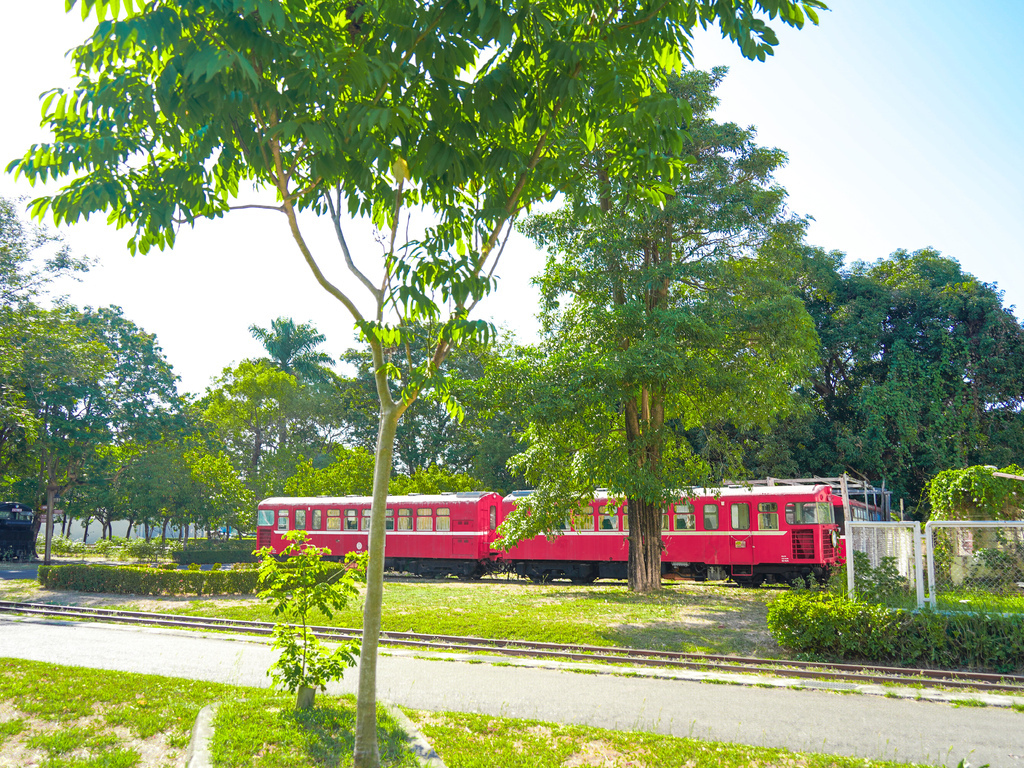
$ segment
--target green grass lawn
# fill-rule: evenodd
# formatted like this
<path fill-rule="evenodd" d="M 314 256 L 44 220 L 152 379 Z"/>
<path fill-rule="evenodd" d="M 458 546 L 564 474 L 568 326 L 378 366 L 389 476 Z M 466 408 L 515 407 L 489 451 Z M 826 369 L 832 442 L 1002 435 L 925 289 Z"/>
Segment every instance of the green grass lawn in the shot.
<path fill-rule="evenodd" d="M 615 731 L 589 727 L 459 713 L 431 713 L 406 711 L 450 768 L 564 768 L 568 766 L 598 766 L 630 768 L 663 768 L 670 766 L 693 768 L 897 768 L 909 764 L 821 754 L 792 752 L 788 750 L 673 737 L 641 732 Z"/>
<path fill-rule="evenodd" d="M 318 696 L 316 708 L 306 713 L 292 710 L 293 696 L 260 689 L 2 659 L 5 674 L 0 680 L 0 754 L 10 765 L 39 765 L 48 768 L 127 768 L 178 765 L 197 712 L 209 702 L 220 701 L 211 751 L 217 768 L 342 768 L 351 764 L 354 701 L 351 697 Z M 559 768 L 597 764 L 606 768 L 727 767 L 899 768 L 902 764 L 656 735 L 467 714 L 406 710 L 450 768 Z M 378 715 L 382 763 L 389 768 L 416 768 L 417 764 L 397 723 L 381 708 Z"/>
<path fill-rule="evenodd" d="M 472 583 L 453 580 L 419 581 L 390 581 L 385 584 L 382 629 L 387 630 L 600 645 L 620 645 L 641 648 L 777 657 L 783 654 L 766 629 L 767 606 L 781 590 L 765 588 L 754 590 L 716 583 L 667 582 L 659 594 L 645 596 L 635 595 L 621 582 L 600 582 L 585 586 L 555 583 L 538 585 L 517 580 L 486 579 Z M 89 604 L 182 614 L 265 621 L 275 620 L 268 608 L 253 597 L 233 596 L 140 598 L 42 590 L 32 581 L 0 581 L 0 599 Z M 316 624 L 361 628 L 362 601 L 356 601 L 332 620 L 317 614 L 311 618 Z"/>
<path fill-rule="evenodd" d="M 350 766 L 355 704 L 353 697 L 320 697 L 313 712 L 295 713 L 293 694 L 155 676 L 69 667 L 2 658 L 4 672 L 0 684 L 0 763 L 7 765 L 39 765 L 48 768 L 126 768 L 179 765 L 200 708 L 216 700 L 222 702 L 214 723 L 216 730 L 212 750 L 216 765 L 224 768 Z M 393 768 L 417 768 L 417 761 L 405 743 L 405 735 L 385 711 L 380 709 L 378 730 L 384 765 Z"/>
<path fill-rule="evenodd" d="M 519 639 L 539 641 L 747 655 L 777 656 L 781 652 L 766 629 L 767 604 L 777 592 L 693 583 L 670 583 L 658 594 L 638 597 L 620 583 L 588 585 L 537 585 L 513 581 L 458 582 L 452 581 L 392 582 L 385 585 L 382 625 L 383 630 Z M 214 598 L 183 600 L 165 608 L 176 613 L 272 621 L 270 611 L 256 600 L 244 599 L 228 601 Z M 355 602 L 333 620 L 315 615 L 314 623 L 360 628 L 362 605 Z"/>

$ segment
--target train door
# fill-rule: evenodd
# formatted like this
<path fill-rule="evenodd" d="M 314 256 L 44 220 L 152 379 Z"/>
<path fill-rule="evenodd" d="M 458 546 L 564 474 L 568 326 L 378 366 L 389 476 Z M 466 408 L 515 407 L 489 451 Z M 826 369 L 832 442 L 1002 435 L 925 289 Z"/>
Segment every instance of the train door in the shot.
<path fill-rule="evenodd" d="M 786 532 L 780 530 L 778 502 L 759 502 L 756 507 L 756 534 L 752 535 L 753 563 L 779 563 Z"/>
<path fill-rule="evenodd" d="M 698 502 L 699 516 L 704 534 L 704 557 L 703 562 L 708 565 L 716 565 L 730 562 L 728 554 L 728 535 L 726 518 L 718 502 L 711 500 L 703 500 Z"/>
<path fill-rule="evenodd" d="M 371 508 L 365 505 L 354 509 L 350 508 L 345 508 L 345 522 L 346 530 L 350 532 L 348 538 L 349 551 L 364 552 L 368 550 L 368 545 L 371 517 Z M 355 527 L 354 522 L 357 517 L 359 521 L 358 532 L 351 530 Z"/>
<path fill-rule="evenodd" d="M 478 506 L 475 502 L 471 505 L 465 502 L 458 502 L 450 508 L 440 506 L 436 511 L 435 520 L 436 530 L 440 532 L 450 532 L 451 538 L 451 557 L 458 559 L 478 559 L 476 531 L 480 528 L 480 515 Z"/>
<path fill-rule="evenodd" d="M 753 537 L 751 533 L 750 502 L 734 502 L 729 504 L 730 510 L 730 524 L 731 532 L 728 538 L 729 542 L 729 556 L 734 567 L 734 573 L 751 573 L 750 568 L 754 562 L 754 554 Z"/>

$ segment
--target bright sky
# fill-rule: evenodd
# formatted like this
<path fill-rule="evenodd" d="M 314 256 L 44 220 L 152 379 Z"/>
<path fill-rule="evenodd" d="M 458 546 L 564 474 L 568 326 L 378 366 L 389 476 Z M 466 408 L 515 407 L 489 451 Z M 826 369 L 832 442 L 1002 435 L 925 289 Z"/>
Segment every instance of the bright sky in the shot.
<path fill-rule="evenodd" d="M 767 63 L 745 61 L 715 34 L 700 34 L 695 42 L 697 67 L 730 66 L 730 74 L 720 90 L 719 118 L 757 127 L 760 144 L 785 149 L 791 160 L 779 175 L 793 211 L 815 217 L 808 238 L 813 244 L 846 252 L 850 260 L 876 260 L 899 248 L 915 250 L 929 245 L 959 260 L 967 271 L 1005 291 L 1005 303 L 1024 310 L 1024 53 L 1018 41 L 1024 29 L 1024 1 L 1004 0 L 975 5 L 946 0 L 836 0 L 817 26 L 794 32 L 776 27 L 782 43 Z M 341 307 L 315 284 L 288 235 L 284 218 L 261 212 L 241 212 L 181 233 L 175 251 L 128 257 L 125 235 L 96 220 L 63 232 L 74 251 L 98 257 L 99 263 L 81 283 L 61 288 L 77 305 L 121 305 L 126 316 L 157 337 L 182 380 L 182 390 L 200 393 L 223 367 L 262 353 L 246 328 L 253 323 L 266 327 L 278 315 L 313 324 L 328 337 L 327 351 L 337 356 L 353 341 L 351 323 Z M 5 3 L 0 39 L 1 168 L 45 135 L 39 127 L 39 93 L 68 82 L 70 68 L 63 55 L 90 31 L 76 15 L 64 16 L 62 2 Z M 523 341 L 534 337 L 536 294 L 529 283 L 544 261 L 525 238 L 511 241 L 503 260 L 498 291 L 478 313 L 515 330 Z M 341 263 L 329 223 L 310 222 L 314 245 L 327 263 Z M 21 181 L 0 175 L 0 195 L 11 197 L 39 193 Z M 377 248 L 364 228 L 356 249 Z"/>

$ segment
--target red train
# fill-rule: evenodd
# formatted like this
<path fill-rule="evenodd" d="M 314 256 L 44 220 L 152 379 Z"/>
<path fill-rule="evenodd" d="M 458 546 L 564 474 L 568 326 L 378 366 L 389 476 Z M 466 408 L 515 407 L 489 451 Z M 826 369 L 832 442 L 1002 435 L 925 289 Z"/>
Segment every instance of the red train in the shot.
<path fill-rule="evenodd" d="M 386 515 L 385 568 L 429 577 L 454 576 L 473 579 L 494 572 L 511 572 L 538 581 L 566 578 L 576 583 L 588 583 L 600 578 L 626 579 L 628 550 L 628 524 L 625 505 L 599 493 L 587 509 L 576 515 L 552 541 L 542 535 L 504 551 L 495 548 L 496 529 L 527 490 L 502 498 L 499 494 L 479 492 L 389 497 Z M 823 579 L 839 560 L 832 488 L 826 485 L 696 489 L 662 514 L 663 572 L 686 574 L 698 580 L 730 578 L 742 585 L 757 586 L 766 582 L 790 582 L 809 576 Z M 371 497 L 268 498 L 258 505 L 258 545 L 283 550 L 282 533 L 295 529 L 308 530 L 312 544 L 329 548 L 333 556 L 367 549 Z"/>

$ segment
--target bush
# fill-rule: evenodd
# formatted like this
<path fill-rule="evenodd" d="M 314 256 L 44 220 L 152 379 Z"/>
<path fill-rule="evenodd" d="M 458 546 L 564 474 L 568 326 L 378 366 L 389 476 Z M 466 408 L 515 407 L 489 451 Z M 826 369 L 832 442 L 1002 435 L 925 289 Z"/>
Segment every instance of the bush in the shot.
<path fill-rule="evenodd" d="M 236 540 L 222 542 L 198 540 L 184 547 L 181 551 L 172 553 L 172 557 L 178 564 L 186 565 L 194 563 L 202 564 L 223 563 L 254 563 L 259 562 L 259 558 L 253 554 L 257 542 L 253 539 Z"/>
<path fill-rule="evenodd" d="M 73 540 L 67 537 L 54 535 L 51 540 L 51 554 L 55 556 L 81 556 L 86 554 L 91 550 L 83 542 Z M 37 548 L 37 552 L 42 553 L 45 551 L 45 533 L 38 537 L 36 544 Z"/>
<path fill-rule="evenodd" d="M 42 587 L 46 589 L 142 595 L 183 594 L 205 595 L 220 594 L 255 594 L 257 590 L 258 571 L 254 568 L 225 571 L 188 571 L 132 566 L 74 565 L 50 566 L 39 565 L 38 580 Z"/>
<path fill-rule="evenodd" d="M 769 631 L 781 646 L 794 652 L 845 660 L 863 660 L 921 667 L 993 669 L 1004 673 L 1024 669 L 1024 614 L 958 613 L 896 609 L 854 601 L 833 594 L 810 591 L 797 591 L 780 595 L 768 609 Z"/>
<path fill-rule="evenodd" d="M 184 595 L 255 594 L 258 590 L 258 569 L 250 567 L 212 571 L 188 570 L 168 570 L 169 566 L 110 566 L 89 564 L 85 565 L 38 566 L 38 582 L 45 589 L 140 595 Z M 324 567 L 325 579 L 330 579 L 348 567 L 341 564 L 331 564 Z"/>

